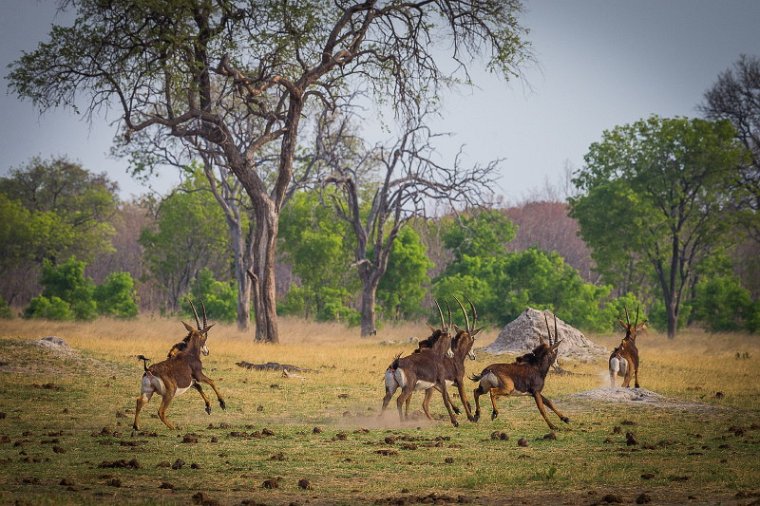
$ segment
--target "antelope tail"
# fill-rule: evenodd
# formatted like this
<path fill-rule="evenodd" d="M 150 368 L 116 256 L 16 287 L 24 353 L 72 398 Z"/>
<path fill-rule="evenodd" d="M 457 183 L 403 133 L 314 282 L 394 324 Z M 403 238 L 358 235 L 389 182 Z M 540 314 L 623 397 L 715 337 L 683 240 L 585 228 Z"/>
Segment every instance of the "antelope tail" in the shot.
<path fill-rule="evenodd" d="M 141 354 L 139 355 L 137 355 L 136 358 L 143 361 L 144 371 L 148 372 L 147 364 L 152 360 L 148 358 Z"/>
<path fill-rule="evenodd" d="M 398 368 L 401 355 L 403 354 L 401 353 L 400 353 L 395 356 L 393 361 L 391 364 L 390 368 L 394 370 L 395 370 Z"/>
<path fill-rule="evenodd" d="M 474 382 L 478 382 L 482 378 L 482 374 L 472 374 L 469 379 Z"/>

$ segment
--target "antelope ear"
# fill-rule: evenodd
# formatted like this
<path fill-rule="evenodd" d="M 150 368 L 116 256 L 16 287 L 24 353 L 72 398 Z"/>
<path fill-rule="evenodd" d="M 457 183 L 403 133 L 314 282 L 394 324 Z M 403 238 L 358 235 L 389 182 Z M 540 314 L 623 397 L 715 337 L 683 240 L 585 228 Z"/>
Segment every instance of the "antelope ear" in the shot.
<path fill-rule="evenodd" d="M 470 333 L 470 336 L 474 338 L 483 328 L 482 326 L 481 328 L 475 329 Z"/>
<path fill-rule="evenodd" d="M 619 319 L 617 320 L 619 324 L 623 329 L 627 330 L 628 328 L 628 327 L 624 321 L 623 323 L 623 321 Z"/>
<path fill-rule="evenodd" d="M 183 320 L 182 323 L 186 329 L 190 332 L 196 331 L 198 329 L 196 329 L 185 322 Z"/>
<path fill-rule="evenodd" d="M 434 333 L 438 329 L 435 329 L 432 325 L 428 324 L 429 329 Z"/>
<path fill-rule="evenodd" d="M 559 346 L 563 341 L 561 340 L 559 341 L 553 345 L 551 349 L 553 350 L 557 350 Z"/>
<path fill-rule="evenodd" d="M 203 333 L 207 333 L 216 323 L 213 323 L 205 327 L 202 331 Z"/>
<path fill-rule="evenodd" d="M 456 333 L 459 333 L 460 332 L 460 328 L 455 324 L 453 326 Z"/>

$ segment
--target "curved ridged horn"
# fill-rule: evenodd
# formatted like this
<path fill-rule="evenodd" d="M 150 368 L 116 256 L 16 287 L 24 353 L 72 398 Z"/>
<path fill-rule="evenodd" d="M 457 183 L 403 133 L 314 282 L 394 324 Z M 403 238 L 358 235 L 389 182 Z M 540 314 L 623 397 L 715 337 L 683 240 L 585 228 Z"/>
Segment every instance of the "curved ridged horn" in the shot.
<path fill-rule="evenodd" d="M 629 327 L 630 327 L 631 324 L 628 311 L 626 306 L 624 306 L 625 315 L 626 317 L 626 321 Z"/>
<path fill-rule="evenodd" d="M 439 314 L 441 321 L 441 326 L 442 324 L 441 330 L 444 330 L 445 326 L 445 322 L 443 312 L 440 305 L 435 298 L 434 301 L 438 309 Z"/>
<path fill-rule="evenodd" d="M 549 345 L 551 345 L 551 332 L 545 312 L 543 314 L 545 321 L 549 341 Z M 541 334 L 539 332 L 539 339 L 541 344 L 545 344 L 545 342 Z"/>
<path fill-rule="evenodd" d="M 461 301 L 455 296 L 454 297 L 454 298 L 460 307 L 463 313 L 465 319 L 466 327 L 467 332 L 469 333 L 472 331 L 467 313 Z"/>
<path fill-rule="evenodd" d="M 198 314 L 196 309 L 192 300 L 189 300 L 190 305 L 192 309 L 196 323 L 196 326 L 199 331 L 202 328 L 200 322 Z"/>
<path fill-rule="evenodd" d="M 556 346 L 559 344 L 558 335 L 557 320 L 556 313 L 554 313 L 554 344 L 551 346 Z"/>
<path fill-rule="evenodd" d="M 468 297 L 467 301 L 470 306 L 471 309 L 473 314 L 473 330 L 476 323 L 477 323 L 478 319 L 477 313 L 474 305 Z"/>
<path fill-rule="evenodd" d="M 207 316 L 205 306 L 205 305 L 202 301 L 201 306 L 202 306 L 203 324 L 203 328 L 205 329 L 209 328 L 207 326 Z"/>
<path fill-rule="evenodd" d="M 448 320 L 448 324 L 446 328 L 447 332 L 448 330 L 449 332 L 453 325 L 451 310 L 449 305 L 446 301 Z"/>

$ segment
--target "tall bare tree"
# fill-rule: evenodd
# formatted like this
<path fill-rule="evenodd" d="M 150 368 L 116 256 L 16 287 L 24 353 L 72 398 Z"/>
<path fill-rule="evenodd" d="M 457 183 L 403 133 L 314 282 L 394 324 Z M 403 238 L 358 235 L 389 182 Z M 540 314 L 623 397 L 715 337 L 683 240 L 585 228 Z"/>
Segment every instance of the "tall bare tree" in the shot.
<path fill-rule="evenodd" d="M 214 146 L 251 198 L 255 225 L 252 273 L 255 279 L 256 339 L 278 342 L 278 329 L 275 308 L 275 251 L 279 215 L 293 176 L 293 164 L 303 116 L 312 108 L 336 108 L 347 89 L 365 85 L 401 114 L 436 95 L 441 87 L 455 82 L 473 61 L 485 54 L 490 69 L 510 78 L 527 51 L 516 15 L 521 6 L 519 0 L 424 0 L 405 2 L 388 1 L 308 0 L 201 0 L 134 2 L 104 2 L 97 0 L 62 0 L 62 6 L 75 10 L 76 18 L 72 27 L 53 26 L 49 39 L 11 65 L 10 88 L 16 95 L 30 99 L 42 110 L 58 106 L 84 106 L 90 114 L 109 106 L 118 108 L 125 140 L 137 132 L 150 131 L 159 139 L 199 139 Z M 238 116 L 229 114 L 229 103 L 234 100 L 262 125 L 243 143 L 235 143 L 233 132 Z M 270 178 L 256 165 L 257 153 L 271 143 L 278 143 L 278 159 Z M 446 75 L 438 65 L 445 51 L 458 64 L 459 76 Z"/>
<path fill-rule="evenodd" d="M 330 193 L 338 216 L 350 224 L 356 238 L 355 265 L 362 284 L 361 303 L 361 336 L 367 336 L 375 332 L 376 322 L 375 308 L 377 287 L 387 270 L 389 258 L 399 231 L 413 218 L 426 216 L 430 206 L 444 202 L 449 208 L 479 206 L 490 202 L 499 160 L 468 168 L 462 167 L 459 154 L 450 166 L 436 162 L 434 140 L 443 136 L 432 133 L 425 124 L 426 114 L 420 114 L 407 126 L 394 144 L 389 146 L 381 144 L 368 148 L 357 138 L 348 133 L 353 130 L 345 117 L 337 122 L 337 127 L 331 134 L 323 130 L 317 139 L 331 139 L 335 144 L 315 150 L 324 160 L 331 173 L 323 182 L 338 187 L 338 194 Z"/>
<path fill-rule="evenodd" d="M 741 176 L 740 183 L 745 190 L 743 197 L 735 203 L 745 211 L 743 223 L 756 242 L 760 242 L 760 57 L 756 56 L 741 55 L 738 61 L 730 68 L 721 73 L 712 87 L 705 92 L 704 101 L 700 108 L 707 118 L 717 120 L 729 120 L 736 129 L 737 137 L 750 153 L 750 162 L 739 168 Z"/>

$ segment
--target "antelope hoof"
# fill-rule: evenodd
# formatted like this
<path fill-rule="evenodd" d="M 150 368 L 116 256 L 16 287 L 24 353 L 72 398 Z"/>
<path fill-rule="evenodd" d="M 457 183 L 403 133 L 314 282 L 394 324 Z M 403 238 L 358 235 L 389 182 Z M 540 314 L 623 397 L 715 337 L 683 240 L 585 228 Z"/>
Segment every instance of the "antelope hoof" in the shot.
<path fill-rule="evenodd" d="M 548 424 L 550 429 L 550 430 L 554 431 L 558 430 L 557 426 L 556 426 L 552 424 Z"/>
<path fill-rule="evenodd" d="M 468 416 L 468 421 L 472 422 L 476 422 L 479 420 L 474 416 Z"/>
<path fill-rule="evenodd" d="M 134 423 L 132 427 L 132 428 L 134 431 L 138 431 L 139 429 L 138 425 L 136 424 L 138 423 Z"/>
<path fill-rule="evenodd" d="M 457 407 L 456 406 L 452 406 L 452 408 L 455 414 L 459 415 L 461 414 L 461 410 Z"/>
<path fill-rule="evenodd" d="M 226 410 L 226 405 L 224 400 L 220 399 L 219 402 L 220 407 L 224 410 Z"/>
<path fill-rule="evenodd" d="M 566 417 L 562 417 L 561 419 L 564 423 L 568 424 L 570 423 L 570 419 L 569 418 L 565 416 Z"/>
<path fill-rule="evenodd" d="M 210 405 L 209 405 L 208 404 L 205 408 L 205 410 L 210 416 L 212 409 Z"/>
<path fill-rule="evenodd" d="M 473 417 L 473 421 L 476 422 L 478 422 L 480 418 L 480 413 L 478 412 L 476 412 Z"/>
<path fill-rule="evenodd" d="M 455 427 L 459 427 L 459 424 L 457 420 L 452 420 L 452 425 Z"/>
<path fill-rule="evenodd" d="M 498 411 L 493 410 L 491 415 L 491 419 L 494 420 L 496 419 L 498 415 Z"/>

